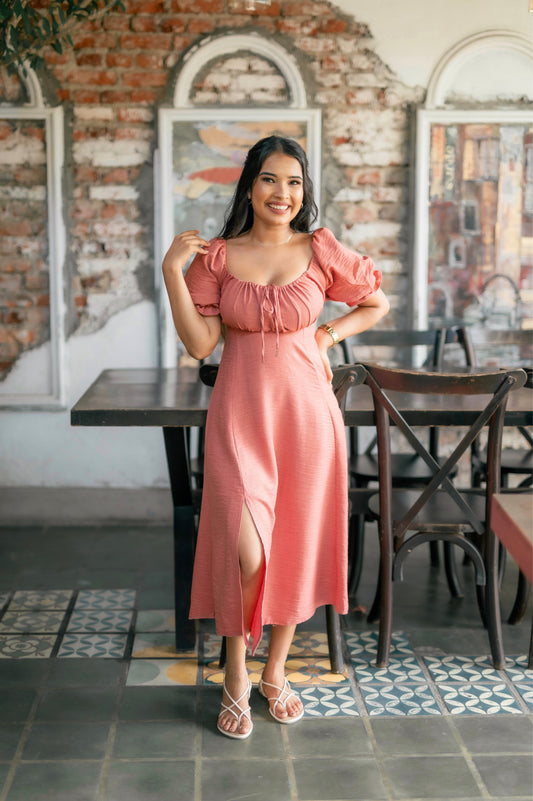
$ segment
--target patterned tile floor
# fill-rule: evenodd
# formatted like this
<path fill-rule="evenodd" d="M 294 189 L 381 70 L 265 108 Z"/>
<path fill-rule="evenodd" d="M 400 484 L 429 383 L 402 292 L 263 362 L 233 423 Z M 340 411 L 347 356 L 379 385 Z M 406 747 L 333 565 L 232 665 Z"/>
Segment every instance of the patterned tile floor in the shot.
<path fill-rule="evenodd" d="M 483 799 L 533 801 L 533 672 L 526 669 L 527 624 L 506 632 L 507 669 L 495 672 L 486 654 L 486 635 L 478 623 L 472 597 L 459 606 L 452 604 L 440 578 L 430 585 L 426 556 L 418 567 L 429 582 L 415 593 L 397 589 L 398 618 L 403 629 L 395 631 L 390 664 L 385 671 L 374 667 L 378 633 L 366 624 L 358 606 L 344 619 L 345 673 L 331 674 L 321 614 L 298 629 L 287 664 L 287 675 L 304 700 L 306 719 L 296 727 L 282 727 L 273 722 L 256 688 L 251 695 L 254 735 L 242 744 L 220 736 L 215 727 L 223 675 L 218 666 L 220 643 L 209 624 L 201 624 L 196 651 L 177 655 L 173 649 L 172 583 L 166 582 L 168 551 L 161 531 L 129 526 L 122 538 L 116 528 L 93 530 L 90 551 L 86 529 L 2 533 L 8 567 L 0 566 L 0 801 L 229 801 L 249 799 L 256 801 L 442 801 Z M 264 641 L 247 664 L 252 681 L 258 680 L 267 653 Z M 70 567 L 73 558 L 85 567 Z M 120 569 L 107 568 L 112 558 Z"/>
<path fill-rule="evenodd" d="M 377 644 L 377 631 L 344 633 L 349 657 L 344 675 L 330 672 L 326 634 L 318 632 L 297 631 L 286 666 L 289 682 L 300 689 L 306 702 L 306 715 L 310 717 L 354 716 L 385 716 L 526 714 L 533 711 L 533 670 L 528 670 L 525 655 L 508 657 L 506 671 L 495 671 L 488 656 L 421 656 L 416 653 L 407 636 L 400 632 L 393 633 L 390 665 L 385 670 L 374 667 Z M 135 590 L 114 590 L 76 591 L 70 590 L 20 591 L 4 596 L 0 621 L 0 659 L 41 658 L 97 658 L 130 659 L 126 686 L 222 685 L 224 675 L 217 662 L 222 638 L 208 632 L 200 636 L 197 650 L 188 654 L 176 653 L 173 643 L 173 610 L 135 610 Z M 253 685 L 259 681 L 265 661 L 268 642 L 266 637 L 246 664 Z"/>

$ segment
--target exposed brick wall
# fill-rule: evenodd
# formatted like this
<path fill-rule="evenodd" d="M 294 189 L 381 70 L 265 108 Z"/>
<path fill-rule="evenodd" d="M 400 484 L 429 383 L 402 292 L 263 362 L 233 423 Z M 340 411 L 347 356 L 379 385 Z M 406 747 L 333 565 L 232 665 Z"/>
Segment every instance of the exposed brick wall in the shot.
<path fill-rule="evenodd" d="M 369 30 L 327 2 L 275 2 L 262 13 L 229 12 L 226 0 L 126 0 L 127 13 L 117 12 L 84 24 L 73 36 L 74 48 L 60 55 L 50 50 L 46 55 L 47 76 L 43 77 L 47 99 L 54 95 L 66 108 L 66 219 L 70 276 L 66 290 L 70 319 L 67 329 L 88 332 L 98 329 L 113 314 L 145 297 L 153 298 L 153 153 L 157 139 L 156 123 L 157 107 L 170 104 L 180 62 L 190 47 L 215 34 L 254 31 L 278 42 L 296 58 L 306 85 L 309 106 L 323 109 L 323 172 L 322 219 L 345 243 L 374 257 L 386 274 L 384 287 L 394 306 L 386 325 L 400 325 L 406 321 L 407 267 L 407 194 L 410 105 L 420 99 L 420 90 L 403 86 L 375 54 Z M 194 102 L 204 105 L 286 105 L 287 91 L 282 77 L 271 63 L 252 54 L 233 54 L 209 65 L 198 75 L 193 90 Z M 30 311 L 42 313 L 46 286 L 33 291 Z M 6 276 L 23 290 L 29 292 L 23 269 Z M 39 276 L 38 259 L 46 259 L 43 245 L 30 275 Z M 4 89 L 4 97 L 14 92 L 13 86 Z M 2 326 L 16 325 L 3 318 Z M 32 343 L 41 341 L 37 330 Z M 35 186 L 42 186 L 42 173 Z"/>
<path fill-rule="evenodd" d="M 47 257 L 48 252 L 45 138 L 44 122 L 38 120 L 0 120 L 0 378 L 4 377 L 22 352 L 50 338 Z"/>

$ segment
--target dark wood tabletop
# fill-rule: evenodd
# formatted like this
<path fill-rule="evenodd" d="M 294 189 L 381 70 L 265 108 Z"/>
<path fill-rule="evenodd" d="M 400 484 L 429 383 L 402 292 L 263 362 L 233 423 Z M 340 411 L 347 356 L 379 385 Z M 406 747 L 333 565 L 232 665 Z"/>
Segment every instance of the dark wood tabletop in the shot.
<path fill-rule="evenodd" d="M 197 368 L 181 367 L 177 368 L 152 368 L 112 369 L 103 371 L 71 410 L 71 424 L 77 426 L 204 426 L 211 389 L 200 382 Z M 400 393 L 391 393 L 391 397 L 411 425 L 471 425 L 483 403 L 483 398 L 472 396 L 404 396 Z M 360 386 L 349 390 L 346 407 L 345 421 L 347 426 L 373 426 L 372 396 L 368 387 Z M 524 388 L 510 393 L 505 425 L 533 425 L 533 394 L 529 388 Z"/>

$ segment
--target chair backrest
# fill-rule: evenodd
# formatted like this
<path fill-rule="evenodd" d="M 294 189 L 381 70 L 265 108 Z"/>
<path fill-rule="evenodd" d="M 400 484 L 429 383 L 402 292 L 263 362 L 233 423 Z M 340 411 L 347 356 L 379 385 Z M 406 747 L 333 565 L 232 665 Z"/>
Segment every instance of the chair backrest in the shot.
<path fill-rule="evenodd" d="M 470 326 L 457 328 L 457 337 L 464 350 L 468 366 L 484 366 L 501 368 L 533 366 L 533 330 L 519 329 L 492 329 Z"/>
<path fill-rule="evenodd" d="M 373 364 L 363 364 L 366 371 L 365 383 L 370 387 L 373 397 L 378 444 L 380 509 L 390 509 L 392 482 L 390 466 L 390 421 L 399 428 L 416 453 L 423 459 L 433 473 L 433 478 L 421 491 L 415 503 L 394 526 L 394 537 L 402 537 L 420 511 L 439 488 L 445 490 L 457 505 L 474 531 L 482 534 L 486 524 L 490 525 L 490 503 L 492 495 L 500 487 L 500 460 L 502 432 L 508 392 L 524 385 L 527 376 L 523 370 L 484 372 L 465 369 L 459 372 L 439 372 L 393 369 Z M 444 396 L 490 396 L 481 403 L 474 421 L 468 428 L 451 454 L 445 461 L 437 462 L 399 411 L 391 396 L 394 392 L 416 396 L 439 396 L 435 406 L 435 423 L 439 424 L 438 413 Z M 485 426 L 488 426 L 487 472 L 485 518 L 482 522 L 451 482 L 450 474 L 461 457 L 471 445 Z M 421 402 L 413 397 L 412 408 Z"/>
<path fill-rule="evenodd" d="M 456 345 L 455 351 L 461 351 L 461 346 L 455 329 L 440 328 L 423 330 L 407 329 L 372 329 L 349 337 L 336 346 L 342 350 L 344 361 L 348 363 L 373 361 L 392 367 L 407 367 L 424 366 L 438 369 L 444 364 L 444 357 L 452 353 L 451 345 Z"/>

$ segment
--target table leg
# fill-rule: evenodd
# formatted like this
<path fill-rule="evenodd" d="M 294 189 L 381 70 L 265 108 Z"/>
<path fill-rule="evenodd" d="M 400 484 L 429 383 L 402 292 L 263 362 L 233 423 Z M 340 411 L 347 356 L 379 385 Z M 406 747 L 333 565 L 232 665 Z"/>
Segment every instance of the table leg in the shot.
<path fill-rule="evenodd" d="M 190 482 L 187 437 L 187 429 L 183 427 L 164 427 L 163 431 L 173 504 L 174 567 L 175 609 L 175 642 L 177 651 L 190 651 L 195 649 L 196 630 L 194 622 L 188 619 L 194 554 L 195 528 Z"/>

